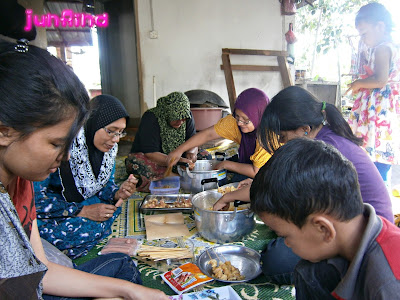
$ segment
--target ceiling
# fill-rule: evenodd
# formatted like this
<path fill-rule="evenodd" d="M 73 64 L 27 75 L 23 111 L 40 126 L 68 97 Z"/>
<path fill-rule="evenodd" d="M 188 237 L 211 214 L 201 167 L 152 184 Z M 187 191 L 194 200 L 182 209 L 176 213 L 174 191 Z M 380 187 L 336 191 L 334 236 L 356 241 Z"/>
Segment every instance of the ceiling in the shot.
<path fill-rule="evenodd" d="M 70 27 L 68 26 L 64 27 L 60 26 L 56 27 L 53 26 L 46 29 L 47 38 L 48 46 L 60 47 L 79 46 L 92 46 L 93 44 L 90 27 Z M 44 0 L 44 6 L 45 14 L 50 13 L 61 17 L 63 10 L 71 10 L 75 13 L 85 13 L 93 5 L 94 1 L 80 0 Z"/>

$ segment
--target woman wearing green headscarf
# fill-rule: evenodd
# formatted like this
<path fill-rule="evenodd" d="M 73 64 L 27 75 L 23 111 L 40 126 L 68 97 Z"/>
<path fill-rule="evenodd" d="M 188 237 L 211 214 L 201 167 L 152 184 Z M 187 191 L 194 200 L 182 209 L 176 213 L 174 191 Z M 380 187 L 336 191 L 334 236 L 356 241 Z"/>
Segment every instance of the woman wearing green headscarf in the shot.
<path fill-rule="evenodd" d="M 125 161 L 127 172 L 136 175 L 139 179 L 136 190 L 148 192 L 150 181 L 162 178 L 168 164 L 167 155 L 187 140 L 196 133 L 194 120 L 190 110 L 190 103 L 188 98 L 183 92 L 173 92 L 166 96 L 158 99 L 156 107 L 148 110 L 143 115 L 131 149 L 130 153 Z M 198 149 L 195 147 L 185 152 L 179 161 L 183 162 L 192 163 L 196 161 Z"/>

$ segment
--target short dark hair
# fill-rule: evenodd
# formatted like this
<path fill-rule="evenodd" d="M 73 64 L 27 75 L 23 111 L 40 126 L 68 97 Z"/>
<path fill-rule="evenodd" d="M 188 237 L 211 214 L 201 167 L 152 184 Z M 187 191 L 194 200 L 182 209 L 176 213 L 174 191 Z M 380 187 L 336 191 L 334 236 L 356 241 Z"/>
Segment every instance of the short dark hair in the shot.
<path fill-rule="evenodd" d="M 393 26 L 392 17 L 389 11 L 385 7 L 385 6 L 379 3 L 375 2 L 371 2 L 361 7 L 356 16 L 355 20 L 355 24 L 357 27 L 359 23 L 363 21 L 365 22 L 374 24 L 378 22 L 383 22 L 385 25 L 385 31 L 391 34 Z"/>
<path fill-rule="evenodd" d="M 290 141 L 277 150 L 274 154 L 258 172 L 255 177 L 250 190 L 251 208 L 255 213 L 259 214 L 264 212 L 275 215 L 289 222 L 293 223 L 300 228 L 304 225 L 308 216 L 314 213 L 326 213 L 341 221 L 347 221 L 363 213 L 363 205 L 360 192 L 357 173 L 352 163 L 348 160 L 334 147 L 321 141 L 304 138 L 299 138 Z"/>
<path fill-rule="evenodd" d="M 263 148 L 272 153 L 277 150 L 280 146 L 278 139 L 281 131 L 286 131 L 295 130 L 303 126 L 317 127 L 323 123 L 325 117 L 330 129 L 338 135 L 347 139 L 358 145 L 362 145 L 362 139 L 355 136 L 352 131 L 349 125 L 343 117 L 340 111 L 332 104 L 326 103 L 325 114 L 322 111 L 322 102 L 318 101 L 316 97 L 306 90 L 297 86 L 291 86 L 284 89 L 274 96 L 264 112 L 257 132 L 258 139 Z"/>
<path fill-rule="evenodd" d="M 46 50 L 30 45 L 27 52 L 15 52 L 15 44 L 0 40 L 0 120 L 3 125 L 10 127 L 21 133 L 22 138 L 27 136 L 37 129 L 54 125 L 71 117 L 75 117 L 64 151 L 67 153 L 70 144 L 88 116 L 89 106 L 89 96 L 84 86 L 70 68 Z"/>

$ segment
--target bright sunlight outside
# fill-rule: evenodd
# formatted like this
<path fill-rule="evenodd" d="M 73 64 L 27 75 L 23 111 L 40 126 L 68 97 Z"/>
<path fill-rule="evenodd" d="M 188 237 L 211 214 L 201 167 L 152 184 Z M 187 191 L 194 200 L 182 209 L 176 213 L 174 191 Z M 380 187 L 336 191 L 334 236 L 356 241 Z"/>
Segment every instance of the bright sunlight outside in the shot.
<path fill-rule="evenodd" d="M 335 50 L 331 42 L 329 50 L 325 53 L 315 51 L 317 46 L 315 41 L 317 28 L 308 29 L 302 34 L 300 29 L 294 29 L 298 41 L 294 44 L 296 57 L 295 69 L 306 70 L 306 78 L 313 80 L 320 80 L 336 82 L 341 81 L 346 81 L 345 75 L 349 73 L 350 69 L 352 51 L 357 51 L 357 47 L 359 39 L 354 23 L 356 13 L 359 9 L 358 5 L 355 12 L 334 17 L 330 18 L 322 18 L 320 22 L 324 22 L 324 26 L 331 26 L 334 28 L 343 25 L 345 29 L 341 36 L 345 42 L 341 42 Z M 387 8 L 392 15 L 392 19 L 394 24 L 394 29 L 392 33 L 392 37 L 395 43 L 400 44 L 400 0 L 376 0 Z M 346 0 L 337 0 L 336 3 L 353 2 Z M 352 49 L 349 42 L 351 40 L 356 48 Z M 296 26 L 302 21 L 296 18 Z M 314 63 L 312 63 L 312 57 L 315 55 Z M 364 4 L 370 2 L 364 0 Z M 328 21 L 333 24 L 327 24 Z M 337 23 L 342 21 L 342 24 Z"/>
<path fill-rule="evenodd" d="M 101 89 L 101 82 L 99 62 L 98 39 L 97 32 L 94 26 L 91 31 L 92 33 L 93 46 L 86 46 L 82 47 L 78 46 L 73 46 L 67 49 L 67 63 L 72 67 L 74 71 L 85 86 L 88 91 Z M 56 47 L 48 47 L 49 52 L 56 56 Z M 68 59 L 69 55 L 71 57 Z"/>

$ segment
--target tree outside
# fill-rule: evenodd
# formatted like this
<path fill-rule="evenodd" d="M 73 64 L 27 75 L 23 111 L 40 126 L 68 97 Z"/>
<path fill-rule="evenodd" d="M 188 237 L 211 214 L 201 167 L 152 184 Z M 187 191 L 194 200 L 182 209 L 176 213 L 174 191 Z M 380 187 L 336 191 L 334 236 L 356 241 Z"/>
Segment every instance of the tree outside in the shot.
<path fill-rule="evenodd" d="M 360 7 L 372 1 L 370 0 L 318 0 L 313 3 L 313 7 L 307 5 L 298 10 L 296 17 L 295 32 L 298 41 L 295 45 L 296 57 L 296 69 L 303 69 L 307 70 L 308 78 L 314 80 L 321 79 L 331 81 L 337 81 L 350 71 L 351 57 L 353 51 L 357 51 L 359 36 L 354 24 L 355 17 Z M 395 23 L 398 18 L 400 13 L 400 1 L 394 0 L 375 0 L 386 6 L 392 14 L 392 18 Z M 397 39 L 398 31 L 392 34 L 395 40 L 400 41 Z"/>

